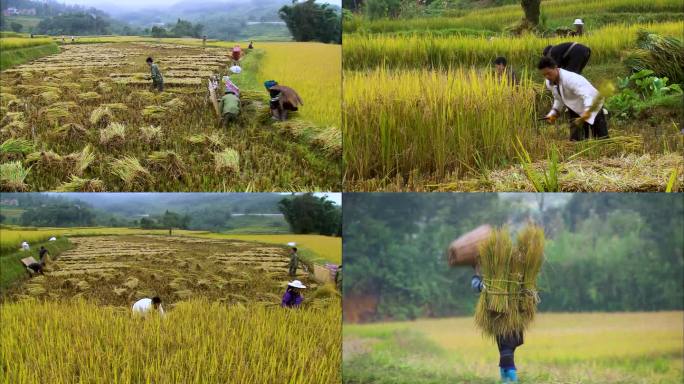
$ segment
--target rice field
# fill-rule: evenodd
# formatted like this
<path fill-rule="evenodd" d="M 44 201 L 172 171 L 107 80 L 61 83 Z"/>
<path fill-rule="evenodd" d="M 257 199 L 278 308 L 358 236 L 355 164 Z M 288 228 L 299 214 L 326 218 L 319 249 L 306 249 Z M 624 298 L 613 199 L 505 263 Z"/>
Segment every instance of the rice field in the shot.
<path fill-rule="evenodd" d="M 0 50 L 10 50 L 14 49 L 25 48 L 42 45 L 48 45 L 53 43 L 52 38 L 46 37 L 37 38 L 29 39 L 31 38 L 15 37 L 4 37 L 0 39 Z"/>
<path fill-rule="evenodd" d="M 339 104 L 339 93 L 333 101 L 311 96 L 312 107 L 308 115 L 287 123 L 295 127 L 304 127 L 308 130 L 326 118 L 333 128 L 316 130 L 315 140 L 304 139 L 270 123 L 267 91 L 253 81 L 261 76 L 271 76 L 269 72 L 245 73 L 258 70 L 263 51 L 247 52 L 243 60 L 246 70 L 232 78 L 242 89 L 242 113 L 237 125 L 225 129 L 220 126 L 206 92 L 208 74 L 225 74 L 229 61 L 227 48 L 181 45 L 168 42 L 144 42 L 123 38 L 126 43 L 106 44 L 65 44 L 61 52 L 2 72 L 0 103 L 0 140 L 5 150 L 0 153 L 2 191 L 197 191 L 334 190 L 340 183 L 340 147 L 339 122 L 336 127 L 327 110 L 315 106 Z M 150 91 L 149 69 L 145 63 L 146 56 L 154 56 L 164 76 L 166 91 L 159 93 Z M 300 44 L 289 52 L 305 52 L 320 49 L 313 44 Z M 293 81 L 290 85 L 306 94 L 304 84 Z M 334 88 L 335 78 L 327 82 Z"/>
<path fill-rule="evenodd" d="M 519 4 L 469 12 L 466 16 L 450 18 L 456 23 L 463 19 L 473 21 L 456 26 L 483 31 L 483 35 L 471 34 L 440 35 L 440 18 L 370 21 L 360 26 L 352 22 L 343 39 L 343 156 L 345 167 L 345 189 L 351 191 L 585 191 L 618 192 L 681 190 L 684 186 L 684 141 L 680 132 L 681 111 L 653 110 L 625 123 L 609 120 L 609 140 L 578 142 L 569 141 L 571 122 L 563 118 L 554 125 L 538 120 L 550 110 L 552 100 L 535 68 L 544 46 L 569 40 L 561 37 L 511 36 L 504 33 L 491 37 L 485 34 L 490 18 L 501 24 L 509 11 L 523 17 Z M 610 96 L 620 77 L 629 73 L 620 60 L 635 46 L 638 31 L 644 29 L 670 36 L 680 36 L 684 25 L 680 20 L 656 23 L 610 24 L 587 32 L 586 36 L 572 39 L 592 48 L 592 55 L 584 74 L 605 96 Z M 666 12 L 675 2 L 597 1 L 553 1 L 543 2 L 550 13 L 580 9 L 593 10 L 599 16 L 606 12 Z M 515 86 L 495 77 L 491 62 L 498 56 L 505 56 L 521 82 Z M 405 30 L 411 30 L 411 23 L 435 23 L 435 33 L 397 35 L 388 29 L 374 31 L 370 26 L 392 24 Z"/>
<path fill-rule="evenodd" d="M 327 286 L 320 285 L 299 268 L 297 277 L 310 288 L 304 293 L 305 303 L 301 310 L 283 310 L 279 305 L 288 280 L 288 256 L 285 247 L 236 240 L 138 234 L 69 238 L 75 246 L 47 264 L 45 274 L 11 287 L 3 299 L 0 315 L 3 323 L 0 357 L 3 382 L 22 383 L 52 382 L 57 383 L 114 381 L 119 382 L 235 382 L 254 383 L 271 382 L 332 383 L 339 382 L 341 311 L 337 294 Z M 153 316 L 144 320 L 130 316 L 130 307 L 137 299 L 159 295 L 168 314 L 163 318 Z M 301 353 L 292 354 L 292 347 Z"/>
<path fill-rule="evenodd" d="M 684 377 L 681 364 L 684 349 L 683 312 L 654 312 L 648 313 L 539 313 L 525 336 L 524 344 L 516 350 L 515 358 L 520 383 L 644 384 L 649 383 L 671 384 L 680 383 Z M 343 329 L 344 362 L 343 383 L 367 383 L 386 384 L 465 382 L 475 384 L 494 384 L 499 382 L 498 351 L 494 342 L 483 338 L 472 317 L 429 319 L 410 322 L 382 323 L 363 325 L 344 324 Z"/>
<path fill-rule="evenodd" d="M 316 235 L 300 235 L 296 234 L 278 235 L 242 234 L 223 234 L 199 231 L 179 230 L 174 230 L 173 235 L 220 240 L 232 240 L 270 244 L 284 248 L 287 243 L 295 242 L 301 251 L 310 252 L 313 259 L 318 259 L 337 264 L 341 263 L 342 252 L 341 238 Z M 40 227 L 42 228 L 3 227 L 0 231 L 0 254 L 19 250 L 22 242 L 26 240 L 30 244 L 43 242 L 51 237 L 69 236 L 98 236 L 121 235 L 166 235 L 169 231 L 151 229 L 129 228 L 89 227 L 54 228 Z"/>
<path fill-rule="evenodd" d="M 0 365 L 0 382 L 17 384 L 44 383 L 66 384 L 75 382 L 158 383 L 292 383 L 331 384 L 340 382 L 341 347 L 340 305 L 329 305 L 292 311 L 255 305 L 223 305 L 216 302 L 196 299 L 177 304 L 163 319 L 156 316 L 143 320 L 130 317 L 127 308 L 94 305 L 86 301 L 44 302 L 29 300 L 4 304 L 0 309 L 1 328 Z"/>

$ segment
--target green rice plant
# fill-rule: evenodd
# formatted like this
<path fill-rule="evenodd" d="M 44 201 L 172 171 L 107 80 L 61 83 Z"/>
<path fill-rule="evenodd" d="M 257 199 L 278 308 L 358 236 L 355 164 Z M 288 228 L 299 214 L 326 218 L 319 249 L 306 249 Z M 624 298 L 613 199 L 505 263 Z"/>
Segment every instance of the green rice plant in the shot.
<path fill-rule="evenodd" d="M 216 172 L 231 171 L 229 172 L 239 173 L 240 169 L 240 157 L 239 153 L 235 149 L 227 148 L 220 152 L 214 153 L 214 160 L 215 168 Z"/>
<path fill-rule="evenodd" d="M 112 112 L 110 108 L 101 106 L 92 111 L 89 119 L 90 123 L 94 126 L 106 126 L 114 117 Z"/>
<path fill-rule="evenodd" d="M 536 105 L 534 85 L 525 80 L 516 87 L 498 79 L 492 74 L 459 68 L 443 71 L 402 70 L 390 72 L 380 69 L 364 73 L 358 72 L 345 73 L 343 148 L 347 176 L 351 180 L 401 176 L 406 178 L 413 173 L 429 176 L 442 177 L 449 174 L 461 175 L 472 172 L 478 165 L 490 169 L 494 169 L 514 159 L 516 155 L 513 143 L 517 135 L 524 143 L 531 142 L 536 135 L 534 127 Z M 501 105 L 515 106 L 503 113 Z M 540 148 L 534 147 L 534 154 L 538 153 Z"/>
<path fill-rule="evenodd" d="M 152 169 L 155 169 L 163 173 L 168 178 L 176 180 L 184 177 L 187 173 L 187 167 L 179 155 L 172 151 L 157 151 L 152 153 L 147 157 Z"/>
<path fill-rule="evenodd" d="M 125 156 L 124 158 L 114 160 L 110 164 L 112 173 L 120 178 L 125 183 L 125 187 L 129 190 L 140 190 L 145 188 L 152 180 L 152 178 L 148 170 L 143 167 L 137 158 L 129 156 Z"/>
<path fill-rule="evenodd" d="M 678 171 L 675 167 L 670 174 L 665 190 L 666 194 L 667 193 L 677 192 L 678 190 L 677 180 L 678 176 Z"/>
<path fill-rule="evenodd" d="M 556 146 L 554 144 L 549 153 L 549 159 L 548 163 L 549 167 L 548 171 L 542 170 L 540 174 L 534 167 L 532 158 L 523 145 L 519 138 L 516 138 L 517 142 L 516 151 L 521 165 L 528 179 L 532 184 L 536 192 L 560 192 L 559 179 L 559 152 Z"/>
<path fill-rule="evenodd" d="M 638 31 L 636 42 L 638 49 L 632 52 L 624 61 L 627 66 L 635 72 L 639 72 L 643 70 L 651 70 L 659 77 L 667 77 L 672 83 L 684 84 L 684 45 L 681 36 L 664 36 L 649 32 L 645 30 Z"/>
<path fill-rule="evenodd" d="M 118 146 L 122 145 L 125 141 L 125 126 L 120 123 L 111 123 L 105 128 L 100 130 L 100 143 L 104 145 L 111 146 Z"/>
<path fill-rule="evenodd" d="M 99 179 L 87 179 L 81 178 L 75 175 L 71 175 L 69 181 L 60 184 L 55 191 L 60 192 L 104 192 L 105 190 L 104 183 Z"/>
<path fill-rule="evenodd" d="M 12 162 L 0 164 L 0 190 L 7 192 L 24 192 L 29 190 L 28 184 L 25 184 L 25 180 L 31 170 L 31 166 L 27 169 L 22 166 L 21 160 Z"/>
<path fill-rule="evenodd" d="M 78 95 L 78 97 L 80 100 L 85 102 L 100 99 L 101 97 L 98 93 L 90 91 L 92 92 L 90 92 L 82 93 Z"/>
<path fill-rule="evenodd" d="M 29 153 L 34 150 L 34 146 L 33 142 L 23 139 L 17 139 L 11 138 L 4 141 L 0 146 L 0 155 L 23 155 Z"/>

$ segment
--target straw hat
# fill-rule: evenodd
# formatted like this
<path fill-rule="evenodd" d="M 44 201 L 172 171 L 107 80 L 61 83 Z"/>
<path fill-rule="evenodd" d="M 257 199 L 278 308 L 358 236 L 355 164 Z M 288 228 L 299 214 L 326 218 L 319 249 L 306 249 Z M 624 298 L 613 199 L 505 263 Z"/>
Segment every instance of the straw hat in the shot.
<path fill-rule="evenodd" d="M 296 280 L 293 281 L 288 283 L 288 286 L 292 287 L 297 288 L 303 289 L 307 287 L 300 282 L 302 281 Z"/>
<path fill-rule="evenodd" d="M 583 21 L 581 20 L 583 19 L 575 19 L 574 24 L 575 25 L 584 25 Z"/>

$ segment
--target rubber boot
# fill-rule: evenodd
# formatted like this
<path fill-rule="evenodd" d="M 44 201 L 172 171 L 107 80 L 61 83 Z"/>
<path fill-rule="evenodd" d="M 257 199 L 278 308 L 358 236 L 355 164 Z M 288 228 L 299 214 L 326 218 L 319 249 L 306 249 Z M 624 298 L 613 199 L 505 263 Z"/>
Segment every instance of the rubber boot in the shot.
<path fill-rule="evenodd" d="M 512 368 L 514 369 L 509 369 L 505 372 L 508 382 L 513 383 L 517 383 L 518 381 L 517 377 L 517 373 L 516 369 Z"/>

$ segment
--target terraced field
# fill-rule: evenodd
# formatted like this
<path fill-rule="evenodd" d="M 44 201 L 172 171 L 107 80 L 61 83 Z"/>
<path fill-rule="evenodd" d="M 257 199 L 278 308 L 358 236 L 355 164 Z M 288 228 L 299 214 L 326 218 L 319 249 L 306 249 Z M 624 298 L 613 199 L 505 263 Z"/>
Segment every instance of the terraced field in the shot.
<path fill-rule="evenodd" d="M 244 73 L 230 77 L 241 87 L 242 112 L 237 124 L 227 129 L 221 128 L 206 89 L 209 75 L 225 76 L 229 64 L 228 49 L 142 42 L 111 44 L 64 45 L 61 52 L 2 72 L 0 102 L 0 165 L 2 173 L 0 189 L 7 191 L 146 191 L 333 190 L 340 182 L 340 145 L 328 141 L 339 141 L 339 135 L 322 135 L 319 146 L 292 134 L 292 130 L 309 130 L 304 122 L 288 123 L 287 129 L 271 125 L 268 108 L 268 96 L 258 80 L 260 51 L 247 52 L 243 60 Z M 149 68 L 144 60 L 152 55 L 164 76 L 165 92 L 150 92 Z"/>
<path fill-rule="evenodd" d="M 15 299 L 30 297 L 57 299 L 81 297 L 106 305 L 128 306 L 140 298 L 158 295 L 170 303 L 200 297 L 224 303 L 261 303 L 265 305 L 278 305 L 288 280 L 288 252 L 283 248 L 249 242 L 149 235 L 134 236 L 109 236 L 77 237 L 71 238 L 74 248 L 65 252 L 55 261 L 48 264 L 45 275 L 32 278 L 10 294 Z M 312 288 L 318 287 L 301 268 L 296 277 Z"/>

